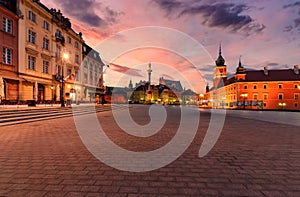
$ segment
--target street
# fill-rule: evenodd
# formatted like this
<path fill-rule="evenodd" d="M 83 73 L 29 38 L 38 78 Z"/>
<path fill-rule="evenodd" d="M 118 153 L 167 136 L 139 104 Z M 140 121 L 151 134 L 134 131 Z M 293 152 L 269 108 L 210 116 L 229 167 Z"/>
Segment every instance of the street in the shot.
<path fill-rule="evenodd" d="M 183 154 L 173 162 L 161 168 L 145 172 L 137 172 L 121 171 L 107 165 L 92 155 L 82 141 L 76 129 L 76 122 L 72 116 L 0 127 L 0 196 L 300 196 L 300 126 L 281 124 L 245 118 L 238 116 L 227 115 L 221 135 L 212 150 L 203 158 L 198 157 L 199 150 L 209 125 L 211 114 L 207 112 L 200 112 L 200 122 L 194 139 L 191 144 Z M 167 144 L 175 135 L 180 123 L 180 107 L 166 106 L 166 122 L 160 131 L 148 137 L 137 137 L 124 132 L 117 124 L 111 111 L 104 111 L 97 113 L 97 117 L 107 137 L 117 145 L 130 151 L 143 152 L 155 150 Z M 146 125 L 151 119 L 148 114 L 149 106 L 141 105 L 134 105 L 129 108 L 120 108 L 119 113 L 129 109 L 133 120 L 142 125 Z"/>

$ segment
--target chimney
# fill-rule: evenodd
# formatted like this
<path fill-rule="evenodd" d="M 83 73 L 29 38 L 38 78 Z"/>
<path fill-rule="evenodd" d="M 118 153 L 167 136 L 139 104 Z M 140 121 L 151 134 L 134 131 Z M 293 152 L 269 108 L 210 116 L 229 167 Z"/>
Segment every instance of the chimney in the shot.
<path fill-rule="evenodd" d="M 264 69 L 264 75 L 266 75 L 267 77 L 268 73 L 268 66 L 265 66 Z"/>
<path fill-rule="evenodd" d="M 299 65 L 294 65 L 294 73 L 298 75 L 299 73 Z"/>

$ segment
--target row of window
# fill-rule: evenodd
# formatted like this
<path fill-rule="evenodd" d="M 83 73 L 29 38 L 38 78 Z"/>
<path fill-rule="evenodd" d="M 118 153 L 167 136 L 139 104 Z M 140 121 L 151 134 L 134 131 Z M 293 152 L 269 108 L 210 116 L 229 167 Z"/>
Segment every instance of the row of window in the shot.
<path fill-rule="evenodd" d="M 282 89 L 283 88 L 283 84 L 278 84 L 278 89 Z M 267 89 L 267 85 L 265 83 L 263 86 L 263 89 Z M 248 89 L 248 85 L 244 85 L 244 89 Z M 253 89 L 257 89 L 257 85 L 253 85 Z M 297 83 L 296 85 L 295 83 L 294 88 L 297 89 L 298 87 Z"/>
<path fill-rule="evenodd" d="M 98 76 L 95 72 L 94 76 L 92 71 L 90 71 L 89 80 L 89 84 L 92 84 L 97 85 L 98 81 Z M 84 73 L 84 76 L 83 83 L 88 83 L 88 74 L 86 73 Z"/>
<path fill-rule="evenodd" d="M 28 58 L 28 69 L 31 70 L 36 70 L 36 57 L 32 56 L 29 55 Z M 49 61 L 43 60 L 42 72 L 46 74 L 49 74 Z M 61 75 L 61 66 L 57 65 L 59 66 L 56 66 L 56 71 L 58 75 Z M 67 75 L 65 75 L 70 77 L 68 78 L 72 78 L 72 76 L 71 70 L 69 67 L 67 70 Z M 75 71 L 75 80 L 79 81 L 78 80 L 78 71 Z"/>
<path fill-rule="evenodd" d="M 98 70 L 98 66 L 95 64 L 94 66 L 91 62 L 88 67 L 88 63 L 85 59 L 83 62 L 83 64 L 85 68 L 89 68 L 90 71 L 93 71 L 97 73 L 100 72 Z M 99 69 L 100 71 L 100 68 Z"/>
<path fill-rule="evenodd" d="M 35 13 L 29 10 L 28 13 L 28 19 L 31 20 L 31 21 L 36 23 L 36 18 L 37 18 Z M 50 25 L 49 24 L 48 22 L 44 20 L 43 23 L 43 27 L 45 30 L 49 30 Z"/>
<path fill-rule="evenodd" d="M 30 70 L 36 70 L 36 57 L 32 56 L 29 55 L 28 58 L 28 67 L 26 67 Z M 49 74 L 49 61 L 43 60 L 42 70 L 43 68 L 42 72 L 46 74 Z"/>
<path fill-rule="evenodd" d="M 283 89 L 283 84 L 278 84 L 278 89 Z M 231 90 L 229 91 L 236 90 L 236 87 L 231 87 L 227 89 Z M 295 84 L 294 83 L 294 88 L 297 89 L 299 88 L 299 85 Z M 267 84 L 264 84 L 263 87 L 263 89 L 267 89 L 268 85 L 267 87 Z M 248 85 L 245 84 L 243 88 L 246 89 L 248 89 Z M 253 85 L 253 89 L 257 89 L 257 85 Z"/>
<path fill-rule="evenodd" d="M 278 99 L 281 100 L 285 99 L 284 98 L 284 94 L 283 93 L 279 93 L 278 95 Z M 294 100 L 299 100 L 299 93 L 294 93 Z M 229 99 L 232 100 L 236 100 L 236 95 L 232 95 L 228 96 Z M 253 94 L 253 100 L 258 100 L 258 94 Z M 267 100 L 268 98 L 268 94 L 263 94 L 263 100 Z"/>
<path fill-rule="evenodd" d="M 11 33 L 12 21 L 5 18 L 3 18 L 3 23 L 2 28 L 5 29 L 10 29 L 10 33 Z M 35 13 L 31 11 L 28 11 L 28 19 L 36 23 L 36 18 L 37 18 Z M 43 23 L 43 27 L 45 30 L 49 30 L 50 26 L 50 24 L 46 21 L 44 19 Z M 67 42 L 71 44 L 72 42 L 71 36 L 70 38 L 68 35 L 67 40 Z M 75 41 L 74 46 L 75 48 L 79 48 L 79 45 L 77 41 Z M 35 38 L 28 39 L 28 40 L 30 43 L 32 39 L 35 40 Z M 63 34 L 58 30 L 56 31 L 60 33 L 61 36 Z M 10 26 L 6 27 L 8 23 L 8 25 Z M 36 43 L 34 42 L 32 42 L 32 43 Z"/>
<path fill-rule="evenodd" d="M 28 42 L 35 44 L 36 44 L 36 33 L 31 30 L 28 30 Z M 43 38 L 43 49 L 48 50 L 49 50 L 49 39 L 45 38 Z"/>
<path fill-rule="evenodd" d="M 30 30 L 28 30 L 28 42 L 30 42 L 34 44 L 36 43 L 36 33 Z M 49 50 L 49 39 L 45 38 L 43 38 L 43 49 L 48 50 Z M 79 63 L 79 55 L 76 54 L 75 57 L 75 62 L 78 63 Z M 57 49 L 59 52 L 58 54 L 57 52 L 57 57 L 60 57 L 60 50 L 59 48 L 61 47 L 57 47 Z"/>

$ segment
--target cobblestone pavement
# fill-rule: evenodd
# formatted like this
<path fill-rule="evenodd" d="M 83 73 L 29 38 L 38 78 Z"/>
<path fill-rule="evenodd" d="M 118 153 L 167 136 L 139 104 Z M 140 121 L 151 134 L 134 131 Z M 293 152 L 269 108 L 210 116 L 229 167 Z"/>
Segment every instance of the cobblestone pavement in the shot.
<path fill-rule="evenodd" d="M 50 120 L 4 127 L 0 127 L 0 196 L 137 196 L 300 196 L 300 136 L 299 127 L 227 116 L 221 136 L 211 152 L 203 158 L 198 158 L 198 152 L 209 123 L 210 113 L 201 113 L 201 120 L 198 132 L 192 144 L 177 160 L 165 167 L 150 172 L 136 173 L 120 171 L 107 166 L 98 160 L 85 148 L 75 128 L 74 122 L 72 117 Z M 110 112 L 98 113 L 99 119 L 107 135 L 118 145 L 131 150 L 142 151 L 153 150 L 163 145 L 170 140 L 175 133 L 180 119 L 176 116 L 168 116 L 167 124 L 162 131 L 150 137 L 142 139 L 124 133 L 116 126 Z M 150 118 L 145 115 L 147 109 L 143 107 L 132 107 L 132 114 L 137 122 L 145 124 Z M 168 108 L 171 115 L 177 108 Z"/>

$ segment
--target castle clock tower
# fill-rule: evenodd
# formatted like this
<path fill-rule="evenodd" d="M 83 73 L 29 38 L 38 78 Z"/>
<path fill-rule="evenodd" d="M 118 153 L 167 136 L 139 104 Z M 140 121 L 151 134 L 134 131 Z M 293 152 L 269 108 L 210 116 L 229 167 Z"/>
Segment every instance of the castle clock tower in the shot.
<path fill-rule="evenodd" d="M 214 87 L 218 87 L 222 79 L 223 83 L 227 78 L 226 67 L 225 63 L 225 59 L 222 56 L 221 45 L 220 43 L 219 51 L 219 55 L 216 61 L 215 60 L 216 66 L 214 69 Z"/>

